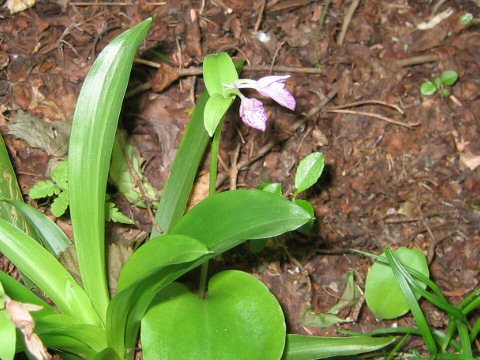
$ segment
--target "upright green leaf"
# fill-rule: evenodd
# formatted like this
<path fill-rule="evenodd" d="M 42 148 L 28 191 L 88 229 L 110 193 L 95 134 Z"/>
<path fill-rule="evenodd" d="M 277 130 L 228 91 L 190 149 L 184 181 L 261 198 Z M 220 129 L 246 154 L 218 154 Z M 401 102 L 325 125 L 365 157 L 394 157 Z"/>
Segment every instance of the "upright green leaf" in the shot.
<path fill-rule="evenodd" d="M 186 129 L 172 165 L 169 177 L 164 187 L 163 192 L 155 218 L 160 228 L 164 233 L 168 233 L 173 225 L 182 217 L 186 207 L 200 162 L 204 155 L 209 139 L 209 137 L 204 126 L 204 113 L 205 105 L 209 97 L 208 93 L 204 90 L 195 108 L 190 121 Z M 151 239 L 161 234 L 160 233 L 154 227 L 151 234 Z"/>
<path fill-rule="evenodd" d="M 105 260 L 105 196 L 109 165 L 118 120 L 134 57 L 138 47 L 144 40 L 153 20 L 147 19 L 114 39 L 101 53 L 89 72 L 82 87 L 73 120 L 69 148 L 68 180 L 70 199 L 70 210 L 80 272 L 86 292 L 91 298 L 95 308 L 104 321 L 109 300 Z"/>
<path fill-rule="evenodd" d="M 16 346 L 16 328 L 12 321 L 8 312 L 4 308 L 3 311 L 0 307 L 0 359 L 5 360 L 13 360 L 14 358 Z"/>
<path fill-rule="evenodd" d="M 203 65 L 203 73 L 205 85 L 210 96 L 217 94 L 227 98 L 230 94 L 231 90 L 223 86 L 226 84 L 230 84 L 239 79 L 238 76 L 237 71 L 233 62 L 229 55 L 222 51 L 221 53 L 208 55 L 205 59 Z"/>
<path fill-rule="evenodd" d="M 395 341 L 395 337 L 368 337 L 364 336 L 346 337 L 329 337 L 309 336 L 293 334 L 287 335 L 287 341 L 283 360 L 304 360 L 321 359 L 333 357 L 347 356 L 370 352 L 386 347 Z"/>
<path fill-rule="evenodd" d="M 11 320 L 9 313 L 5 309 L 7 299 L 0 279 L 0 359 L 7 360 L 12 360 L 14 359 L 16 344 L 16 333 L 15 326 Z"/>
<path fill-rule="evenodd" d="M 209 136 L 213 136 L 214 133 L 218 125 L 221 121 L 232 104 L 235 99 L 235 96 L 224 97 L 218 94 L 212 94 L 208 100 L 205 107 L 204 118 L 204 124 Z"/>
<path fill-rule="evenodd" d="M 100 320 L 88 297 L 82 288 L 78 285 L 74 279 L 58 261 L 55 257 L 51 254 L 36 241 L 3 219 L 0 219 L 0 251 L 11 260 L 20 271 L 21 271 L 43 291 L 58 307 L 64 313 L 80 320 L 87 324 L 100 324 Z"/>
<path fill-rule="evenodd" d="M 324 165 L 324 157 L 323 153 L 316 152 L 308 155 L 308 156 L 301 160 L 296 172 L 295 181 L 296 194 L 300 193 L 306 190 L 312 186 L 317 182 L 321 175 L 323 171 Z"/>

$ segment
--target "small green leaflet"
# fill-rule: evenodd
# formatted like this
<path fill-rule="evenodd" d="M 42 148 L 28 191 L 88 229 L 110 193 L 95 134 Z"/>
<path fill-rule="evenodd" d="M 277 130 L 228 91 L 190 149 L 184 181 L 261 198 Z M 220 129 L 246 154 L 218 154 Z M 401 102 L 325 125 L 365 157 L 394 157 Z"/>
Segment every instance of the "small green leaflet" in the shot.
<path fill-rule="evenodd" d="M 313 186 L 317 182 L 321 175 L 323 171 L 324 167 L 324 157 L 323 153 L 319 152 L 314 152 L 301 160 L 296 172 L 295 181 L 296 194 L 303 192 Z"/>
<path fill-rule="evenodd" d="M 52 214 L 57 217 L 64 215 L 67 210 L 69 205 L 68 182 L 68 162 L 63 160 L 52 172 L 52 176 L 51 180 L 42 180 L 35 184 L 30 190 L 29 195 L 31 199 L 49 198 L 53 198 L 52 202 L 50 206 Z M 133 224 L 135 223 L 120 211 L 113 202 L 108 201 L 108 194 L 107 196 L 105 205 L 106 215 L 106 220 L 128 224 Z"/>
<path fill-rule="evenodd" d="M 232 60 L 226 52 L 209 55 L 205 58 L 203 66 L 203 72 L 205 84 L 210 97 L 205 105 L 204 116 L 204 124 L 209 136 L 213 136 L 216 129 L 235 99 L 236 95 L 234 89 L 227 88 L 223 85 L 234 83 L 238 78 L 238 73 Z"/>

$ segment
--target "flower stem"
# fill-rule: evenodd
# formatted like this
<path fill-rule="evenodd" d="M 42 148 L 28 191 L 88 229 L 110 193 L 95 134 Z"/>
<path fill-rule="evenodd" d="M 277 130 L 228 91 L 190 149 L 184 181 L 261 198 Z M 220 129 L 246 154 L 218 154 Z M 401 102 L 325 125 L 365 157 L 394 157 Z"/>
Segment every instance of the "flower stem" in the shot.
<path fill-rule="evenodd" d="M 213 137 L 211 147 L 210 171 L 209 190 L 209 196 L 213 196 L 216 192 L 216 185 L 218 170 L 218 157 L 221 135 L 223 129 L 224 121 L 224 117 L 218 125 Z M 198 292 L 199 298 L 206 298 L 206 291 L 208 271 L 208 261 L 201 265 L 200 280 Z"/>

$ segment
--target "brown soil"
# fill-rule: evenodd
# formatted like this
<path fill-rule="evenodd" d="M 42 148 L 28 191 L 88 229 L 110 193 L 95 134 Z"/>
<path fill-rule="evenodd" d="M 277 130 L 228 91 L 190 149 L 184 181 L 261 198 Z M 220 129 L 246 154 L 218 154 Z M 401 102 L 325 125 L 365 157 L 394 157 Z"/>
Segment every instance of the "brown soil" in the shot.
<path fill-rule="evenodd" d="M 344 288 L 346 272 L 351 269 L 362 288 L 371 260 L 350 252 L 351 248 L 378 253 L 386 246 L 418 247 L 428 255 L 432 277 L 455 304 L 479 285 L 480 261 L 480 27 L 460 25 L 458 18 L 467 12 L 480 15 L 480 8 L 471 1 L 361 1 L 349 21 L 347 14 L 351 8 L 351 1 L 265 1 L 259 0 L 171 1 L 151 6 L 152 1 L 102 4 L 51 0 L 39 1 L 33 8 L 9 16 L 5 10 L 0 25 L 0 124 L 24 195 L 34 183 L 45 178 L 52 156 L 7 133 L 13 117 L 20 109 L 47 121 L 70 121 L 83 79 L 100 50 L 119 33 L 151 15 L 157 18 L 138 57 L 153 63 L 135 65 L 122 121 L 147 163 L 145 170 L 151 182 L 161 189 L 166 179 L 172 156 L 203 83 L 198 71 L 206 54 L 224 51 L 248 63 L 242 77 L 255 79 L 270 73 L 291 75 L 287 85 L 297 99 L 298 107 L 293 113 L 267 101 L 270 120 L 265 134 L 243 126 L 235 112 L 229 116 L 222 142 L 220 176 L 223 180 L 220 190 L 257 186 L 261 181 L 278 181 L 291 191 L 295 169 L 300 159 L 315 150 L 324 152 L 327 166 L 319 184 L 305 195 L 314 205 L 318 222 L 308 237 L 292 233 L 280 241 L 287 246 L 272 246 L 255 256 L 242 247 L 223 258 L 222 267 L 250 270 L 264 280 L 282 303 L 288 318 L 290 332 L 334 335 L 339 328 L 368 330 L 391 323 L 378 324 L 366 306 L 340 315 L 354 317 L 354 323 L 323 328 L 306 327 L 302 316 L 306 308 L 324 312 L 337 301 Z M 420 84 L 448 69 L 457 71 L 460 79 L 452 88 L 452 97 L 420 95 Z M 133 215 L 140 231 L 148 231 L 151 225 L 147 212 L 129 206 L 120 196 L 116 196 L 125 212 Z M 426 303 L 423 308 L 434 325 L 443 328 L 447 317 Z M 116 227 L 112 231 L 129 241 L 139 234 Z M 428 22 L 451 7 L 452 14 L 435 26 Z M 0 257 L 1 267 L 8 272 L 15 272 L 8 260 Z M 57 220 L 68 229 L 68 216 Z M 409 316 L 396 322 L 411 325 Z M 426 29 L 418 29 L 423 22 L 432 26 Z M 202 193 L 200 176 L 198 194 Z"/>

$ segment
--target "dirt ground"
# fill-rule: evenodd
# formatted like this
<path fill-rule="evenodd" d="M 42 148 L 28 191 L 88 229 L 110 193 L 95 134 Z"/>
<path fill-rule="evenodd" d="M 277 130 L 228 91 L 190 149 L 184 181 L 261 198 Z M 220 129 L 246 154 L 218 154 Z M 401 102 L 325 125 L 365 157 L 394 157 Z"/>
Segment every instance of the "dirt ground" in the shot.
<path fill-rule="evenodd" d="M 362 289 L 371 260 L 348 250 L 352 248 L 380 254 L 384 246 L 420 248 L 428 257 L 432 277 L 455 304 L 480 284 L 480 26 L 463 26 L 458 18 L 467 12 L 480 16 L 478 1 L 420 0 L 380 1 L 247 0 L 102 2 L 93 1 L 41 0 L 32 8 L 10 16 L 4 5 L 0 28 L 0 125 L 25 196 L 33 184 L 47 177 L 49 162 L 66 154 L 56 148 L 45 152 L 10 134 L 17 113 L 24 111 L 46 122 L 70 122 L 82 81 L 100 50 L 119 33 L 151 15 L 156 17 L 133 72 L 121 121 L 146 161 L 145 172 L 152 183 L 161 189 L 167 177 L 169 166 L 195 100 L 204 87 L 200 72 L 204 55 L 222 51 L 248 62 L 241 77 L 256 79 L 270 73 L 292 75 L 286 84 L 298 101 L 294 113 L 267 101 L 269 124 L 265 134 L 242 125 L 236 111 L 228 117 L 221 147 L 220 190 L 257 186 L 262 181 L 281 182 L 288 191 L 293 188 L 294 170 L 302 157 L 314 151 L 323 151 L 327 166 L 320 183 L 305 196 L 313 203 L 318 221 L 309 236 L 290 234 L 254 256 L 244 246 L 220 259 L 217 266 L 249 270 L 266 282 L 286 311 L 290 332 L 331 335 L 341 328 L 368 330 L 393 323 L 378 323 L 366 306 L 353 306 L 339 314 L 356 321 L 321 329 L 305 324 L 304 311 L 323 312 L 335 303 L 343 291 L 347 271 L 351 270 Z M 138 225 L 134 227 L 113 226 L 110 232 L 124 242 L 132 241 L 152 227 L 147 211 L 130 206 L 113 188 L 113 196 Z M 420 86 L 427 78 L 432 80 L 444 70 L 454 70 L 460 75 L 450 97 L 420 95 Z M 427 304 L 422 304 L 432 324 L 443 329 L 447 320 L 444 314 Z M 0 258 L 2 269 L 15 274 L 15 268 L 4 258 Z M 56 220 L 68 231 L 68 215 Z M 399 325 L 412 324 L 410 316 L 396 320 Z M 49 214 L 48 207 L 25 198 Z M 199 177 L 199 195 L 204 178 Z"/>

